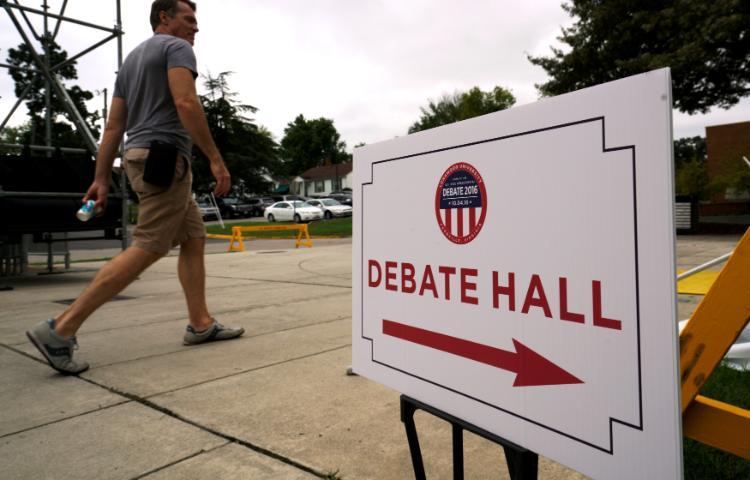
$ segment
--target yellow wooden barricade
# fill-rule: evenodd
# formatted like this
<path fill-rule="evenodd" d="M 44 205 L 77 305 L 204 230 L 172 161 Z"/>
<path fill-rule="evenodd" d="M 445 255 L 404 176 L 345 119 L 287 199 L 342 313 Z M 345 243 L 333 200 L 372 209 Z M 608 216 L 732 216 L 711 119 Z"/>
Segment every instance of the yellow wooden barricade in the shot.
<path fill-rule="evenodd" d="M 295 248 L 299 248 L 300 246 L 313 247 L 312 241 L 309 235 L 308 224 L 289 224 L 287 225 L 275 225 L 253 226 L 232 226 L 232 235 L 228 250 L 229 252 L 238 251 L 245 251 L 243 233 L 244 232 L 273 231 L 298 230 L 295 243 Z"/>
<path fill-rule="evenodd" d="M 700 389 L 750 320 L 750 228 L 741 239 L 732 255 L 680 334 L 680 365 L 683 421 L 683 435 L 693 439 L 750 460 L 750 411 L 698 395 Z"/>

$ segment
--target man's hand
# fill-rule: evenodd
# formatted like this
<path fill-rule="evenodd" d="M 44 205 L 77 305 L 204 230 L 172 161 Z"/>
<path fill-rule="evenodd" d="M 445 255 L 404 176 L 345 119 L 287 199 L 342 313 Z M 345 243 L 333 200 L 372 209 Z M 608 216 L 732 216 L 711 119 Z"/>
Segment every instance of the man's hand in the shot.
<path fill-rule="evenodd" d="M 220 197 L 229 192 L 231 185 L 231 177 L 222 159 L 218 159 L 210 162 L 211 171 L 216 180 L 216 185 L 214 191 L 214 196 Z"/>
<path fill-rule="evenodd" d="M 95 200 L 94 211 L 98 217 L 105 212 L 107 205 L 107 199 L 109 188 L 109 184 L 106 182 L 95 180 L 93 182 L 87 191 L 82 201 L 85 203 L 89 200 Z"/>

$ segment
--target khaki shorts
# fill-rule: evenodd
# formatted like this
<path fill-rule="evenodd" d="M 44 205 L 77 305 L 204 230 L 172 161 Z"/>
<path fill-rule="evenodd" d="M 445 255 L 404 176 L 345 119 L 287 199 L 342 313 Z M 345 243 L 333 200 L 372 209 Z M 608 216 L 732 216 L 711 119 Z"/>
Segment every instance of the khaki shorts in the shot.
<path fill-rule="evenodd" d="M 132 188 L 139 198 L 139 209 L 137 225 L 133 233 L 133 245 L 163 256 L 172 248 L 192 238 L 205 238 L 205 229 L 199 209 L 192 197 L 192 174 L 189 163 L 184 157 L 180 156 L 177 160 L 173 182 L 169 187 L 155 186 L 143 181 L 143 169 L 150 149 L 142 148 L 132 148 L 125 151 L 124 158 L 124 166 Z"/>

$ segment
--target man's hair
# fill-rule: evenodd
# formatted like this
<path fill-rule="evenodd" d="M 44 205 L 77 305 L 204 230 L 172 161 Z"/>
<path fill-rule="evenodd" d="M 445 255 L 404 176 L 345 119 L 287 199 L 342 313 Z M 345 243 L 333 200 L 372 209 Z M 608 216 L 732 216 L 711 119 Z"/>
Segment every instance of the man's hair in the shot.
<path fill-rule="evenodd" d="M 160 23 L 159 12 L 164 11 L 171 17 L 175 17 L 177 10 L 177 4 L 180 2 L 186 3 L 193 11 L 196 11 L 196 6 L 195 2 L 188 0 L 156 0 L 152 3 L 151 10 L 150 19 L 152 30 L 156 30 Z"/>

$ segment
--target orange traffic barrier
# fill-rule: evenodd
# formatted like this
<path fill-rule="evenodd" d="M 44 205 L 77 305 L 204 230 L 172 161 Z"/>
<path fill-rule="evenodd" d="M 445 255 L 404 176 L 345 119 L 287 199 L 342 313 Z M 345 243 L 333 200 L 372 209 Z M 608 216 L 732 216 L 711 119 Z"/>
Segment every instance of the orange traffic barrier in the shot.
<path fill-rule="evenodd" d="M 313 247 L 312 241 L 309 235 L 307 224 L 291 224 L 287 225 L 246 226 L 232 226 L 232 234 L 228 251 L 230 252 L 237 251 L 245 251 L 243 233 L 263 231 L 271 231 L 298 230 L 296 237 L 295 248 L 299 248 L 300 246 Z"/>
<path fill-rule="evenodd" d="M 744 458 L 750 460 L 750 411 L 698 395 L 699 391 L 746 325 L 750 319 L 750 271 L 750 228 L 740 241 L 733 253 L 680 335 L 680 364 L 683 420 L 683 434 L 688 437 Z"/>

